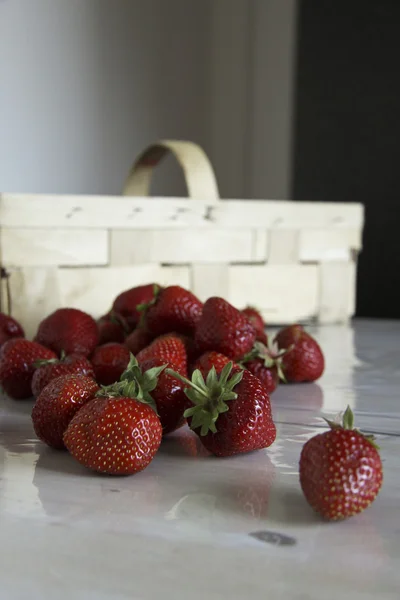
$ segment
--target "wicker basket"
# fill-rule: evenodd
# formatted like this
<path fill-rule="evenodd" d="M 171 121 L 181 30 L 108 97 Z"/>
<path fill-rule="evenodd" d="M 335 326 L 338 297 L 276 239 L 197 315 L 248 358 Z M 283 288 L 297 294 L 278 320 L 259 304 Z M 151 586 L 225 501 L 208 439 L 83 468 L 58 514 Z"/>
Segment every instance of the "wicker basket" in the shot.
<path fill-rule="evenodd" d="M 136 160 L 126 181 L 122 197 L 100 196 L 67 196 L 6 194 L 0 195 L 1 259 L 2 272 L 1 309 L 7 311 L 12 300 L 12 314 L 21 321 L 29 335 L 33 333 L 40 319 L 57 307 L 73 305 L 97 316 L 108 310 L 114 297 L 126 288 L 146 282 L 181 285 L 189 288 L 203 300 L 212 295 L 222 295 L 239 308 L 250 303 L 260 308 L 266 321 L 271 324 L 316 320 L 322 323 L 345 322 L 354 313 L 356 262 L 362 239 L 363 209 L 361 204 L 278 201 L 220 200 L 212 166 L 203 151 L 194 143 L 179 141 L 161 141 L 147 148 Z M 189 198 L 148 198 L 152 169 L 171 151 L 182 167 L 185 175 Z"/>

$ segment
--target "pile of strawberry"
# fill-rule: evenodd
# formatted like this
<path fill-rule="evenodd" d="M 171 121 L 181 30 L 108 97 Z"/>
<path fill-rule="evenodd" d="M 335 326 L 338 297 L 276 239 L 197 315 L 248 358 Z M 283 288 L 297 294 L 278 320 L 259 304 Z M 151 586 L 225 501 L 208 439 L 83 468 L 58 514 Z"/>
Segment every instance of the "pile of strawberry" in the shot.
<path fill-rule="evenodd" d="M 31 415 L 37 437 L 55 449 L 67 449 L 74 458 L 86 467 L 102 473 L 127 475 L 142 471 L 153 459 L 165 435 L 187 423 L 210 453 L 222 457 L 269 447 L 275 441 L 276 429 L 272 417 L 270 398 L 280 381 L 291 383 L 315 381 L 324 371 L 324 354 L 315 339 L 298 324 L 281 329 L 272 341 L 267 338 L 262 317 L 254 308 L 237 309 L 222 298 L 212 297 L 203 304 L 189 291 L 179 286 L 160 287 L 154 283 L 129 289 L 116 298 L 109 312 L 96 322 L 88 313 L 72 308 L 59 308 L 40 323 L 33 341 L 26 340 L 21 326 L 11 317 L 0 314 L 0 383 L 7 394 L 13 399 L 36 398 Z M 300 480 L 304 494 L 314 509 L 330 519 L 343 518 L 364 509 L 374 498 L 380 489 L 379 469 L 380 457 L 371 440 L 349 427 L 347 422 L 322 435 L 347 433 L 338 453 L 339 442 L 335 441 L 337 464 L 332 463 L 331 446 L 318 436 L 304 446 L 300 463 Z M 354 488 L 354 479 L 358 482 L 363 502 L 345 502 Z M 321 460 L 329 464 L 329 479 L 315 474 L 324 469 Z M 351 464 L 351 472 L 344 471 L 343 459 Z M 357 446 L 359 466 L 355 463 L 353 446 Z"/>

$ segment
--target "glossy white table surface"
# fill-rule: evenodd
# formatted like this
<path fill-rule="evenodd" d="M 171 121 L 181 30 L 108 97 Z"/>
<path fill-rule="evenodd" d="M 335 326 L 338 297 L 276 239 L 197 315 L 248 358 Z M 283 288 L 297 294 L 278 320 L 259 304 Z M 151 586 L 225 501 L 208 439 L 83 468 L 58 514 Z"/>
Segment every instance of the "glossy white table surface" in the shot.
<path fill-rule="evenodd" d="M 104 477 L 91 473 L 73 461 L 67 453 L 51 451 L 35 439 L 30 420 L 31 403 L 0 399 L 0 598 L 6 600 L 60 600 L 237 599 L 373 599 L 400 599 L 400 322 L 359 322 L 350 327 L 329 327 L 313 329 L 326 354 L 327 370 L 318 385 L 283 386 L 271 397 L 278 430 L 277 441 L 270 449 L 228 459 L 217 459 L 203 453 L 196 437 L 185 428 L 166 439 L 152 464 L 143 473 L 127 478 Z M 384 462 L 384 485 L 375 503 L 361 515 L 344 522 L 331 524 L 322 522 L 305 503 L 298 482 L 298 458 L 303 443 L 322 428 L 321 412 L 332 416 L 349 404 L 354 408 L 359 426 L 376 433 Z"/>

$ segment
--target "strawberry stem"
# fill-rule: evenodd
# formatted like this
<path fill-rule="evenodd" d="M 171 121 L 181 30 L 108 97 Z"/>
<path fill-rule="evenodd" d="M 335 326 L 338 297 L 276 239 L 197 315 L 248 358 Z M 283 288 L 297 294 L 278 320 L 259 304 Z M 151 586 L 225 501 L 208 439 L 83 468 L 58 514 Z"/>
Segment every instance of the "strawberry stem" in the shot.
<path fill-rule="evenodd" d="M 135 399 L 145 404 L 149 404 L 158 415 L 156 404 L 150 393 L 157 387 L 159 377 L 165 369 L 167 365 L 151 368 L 143 373 L 135 357 L 131 352 L 129 364 L 126 369 L 122 374 L 119 381 L 108 386 L 102 386 L 96 395 L 110 397 L 126 397 Z"/>
<path fill-rule="evenodd" d="M 37 369 L 43 366 L 54 364 L 56 364 L 64 362 L 66 357 L 66 354 L 64 350 L 62 350 L 60 356 L 60 357 L 53 358 L 49 359 L 39 359 L 33 363 L 33 366 Z"/>
<path fill-rule="evenodd" d="M 354 415 L 349 405 L 348 405 L 342 416 L 342 422 L 339 422 L 339 420 L 334 421 L 324 418 L 324 419 L 331 429 L 338 429 L 351 430 L 356 432 L 361 435 L 367 440 L 378 450 L 380 449 L 375 441 L 375 437 L 371 434 L 365 434 L 358 429 L 354 427 Z"/>
<path fill-rule="evenodd" d="M 206 391 L 199 386 L 198 386 L 193 382 L 195 381 L 191 381 L 185 377 L 171 369 L 167 368 L 166 370 L 166 374 L 170 375 L 177 379 L 186 384 L 190 387 L 194 389 L 200 394 L 206 397 L 208 397 Z"/>
<path fill-rule="evenodd" d="M 124 317 L 121 315 L 112 310 L 111 309 L 109 316 L 109 321 L 112 323 L 120 326 L 125 334 L 131 333 L 128 325 Z"/>
<path fill-rule="evenodd" d="M 275 367 L 277 371 L 279 379 L 286 383 L 287 383 L 282 367 L 282 356 L 292 349 L 292 345 L 289 349 L 281 349 L 280 351 L 275 342 L 268 342 L 268 347 L 261 342 L 256 341 L 251 351 L 244 356 L 239 363 L 241 366 L 245 366 L 247 362 L 257 359 L 261 359 L 263 362 L 265 367 L 270 369 Z"/>
<path fill-rule="evenodd" d="M 234 387 L 242 380 L 244 370 L 235 373 L 231 376 L 233 366 L 233 362 L 229 362 L 223 369 L 218 377 L 214 365 L 209 372 L 205 381 L 199 369 L 193 372 L 191 381 L 171 369 L 166 368 L 166 373 L 180 380 L 188 386 L 184 391 L 186 395 L 193 405 L 184 412 L 184 418 L 191 418 L 190 426 L 192 430 L 200 429 L 200 435 L 203 436 L 210 432 L 217 433 L 216 423 L 220 414 L 228 411 L 229 409 L 227 402 L 237 398 L 237 393 L 233 391 Z"/>
<path fill-rule="evenodd" d="M 153 286 L 153 298 L 149 302 L 145 303 L 141 303 L 136 306 L 136 310 L 141 314 L 140 319 L 138 325 L 140 327 L 144 326 L 146 321 L 146 314 L 148 310 L 151 306 L 155 305 L 161 292 L 161 287 L 155 283 Z"/>

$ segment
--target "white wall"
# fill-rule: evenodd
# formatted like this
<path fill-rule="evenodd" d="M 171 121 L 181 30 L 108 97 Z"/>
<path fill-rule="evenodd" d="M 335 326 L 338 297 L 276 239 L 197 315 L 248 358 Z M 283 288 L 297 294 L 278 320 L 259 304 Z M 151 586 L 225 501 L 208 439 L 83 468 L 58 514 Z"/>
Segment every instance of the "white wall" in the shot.
<path fill-rule="evenodd" d="M 297 0 L 213 0 L 213 28 L 214 60 L 212 64 L 214 97 L 211 114 L 213 122 L 211 153 L 216 166 L 222 195 L 230 197 L 290 199 L 292 160 L 293 117 Z"/>
<path fill-rule="evenodd" d="M 0 189 L 4 191 L 67 193 L 119 193 L 133 158 L 146 144 L 160 137 L 185 137 L 206 145 L 207 129 L 208 57 L 207 52 L 210 21 L 210 2 L 202 0 L 189 3 L 184 0 L 45 0 L 0 0 Z M 164 164 L 157 175 L 155 190 L 165 193 L 184 192 L 178 169 Z"/>
<path fill-rule="evenodd" d="M 187 138 L 201 143 L 213 160 L 223 197 L 289 197 L 290 189 L 294 54 L 296 0 L 0 0 L 0 191 L 79 193 L 120 193 L 125 176 L 135 155 L 148 143 L 162 137 Z M 185 194 L 179 169 L 169 160 L 156 173 L 154 194 Z"/>
<path fill-rule="evenodd" d="M 293 122 L 295 71 L 295 59 L 297 0 L 256 0 L 253 16 L 253 40 L 252 55 L 253 65 L 251 121 L 249 134 L 250 160 L 247 183 L 249 194 L 255 198 L 263 198 L 289 199 L 291 191 Z"/>

